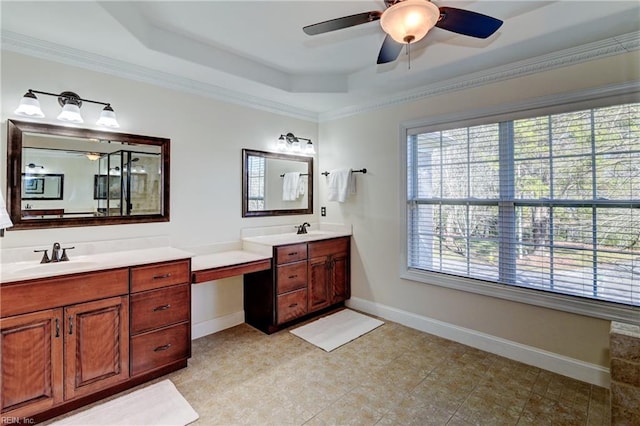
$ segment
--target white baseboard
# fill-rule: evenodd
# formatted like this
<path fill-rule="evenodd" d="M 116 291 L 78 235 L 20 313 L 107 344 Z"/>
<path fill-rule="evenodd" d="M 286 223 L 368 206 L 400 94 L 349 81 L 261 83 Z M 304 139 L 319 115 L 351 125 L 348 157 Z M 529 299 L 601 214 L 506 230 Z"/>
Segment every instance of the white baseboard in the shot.
<path fill-rule="evenodd" d="M 610 388 L 610 373 L 608 368 L 561 355 L 487 334 L 454 325 L 363 299 L 357 298 L 352 298 L 345 303 L 348 307 L 386 319 L 431 334 L 467 345 L 488 352 L 588 383 L 603 387 Z"/>
<path fill-rule="evenodd" d="M 192 340 L 230 328 L 240 324 L 244 323 L 244 311 L 241 311 L 212 319 L 204 322 L 196 323 L 192 325 Z"/>

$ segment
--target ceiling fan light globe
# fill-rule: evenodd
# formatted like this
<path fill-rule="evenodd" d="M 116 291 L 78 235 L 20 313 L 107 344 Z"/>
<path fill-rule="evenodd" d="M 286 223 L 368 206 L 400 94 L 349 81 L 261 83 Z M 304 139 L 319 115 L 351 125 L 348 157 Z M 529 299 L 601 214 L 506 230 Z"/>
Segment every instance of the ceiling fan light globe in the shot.
<path fill-rule="evenodd" d="M 384 11 L 381 17 L 380 22 L 382 29 L 393 38 L 394 41 L 405 44 L 419 41 L 424 38 L 430 29 L 434 27 L 438 20 L 440 12 L 437 6 L 427 0 L 405 0 L 395 4 Z"/>

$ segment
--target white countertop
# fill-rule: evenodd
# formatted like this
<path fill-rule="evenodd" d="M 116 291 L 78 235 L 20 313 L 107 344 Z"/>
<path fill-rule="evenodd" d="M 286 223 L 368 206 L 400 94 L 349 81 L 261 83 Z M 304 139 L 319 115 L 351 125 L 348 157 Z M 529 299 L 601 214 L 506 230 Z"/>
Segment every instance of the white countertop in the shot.
<path fill-rule="evenodd" d="M 243 238 L 243 249 L 253 252 L 265 254 L 272 253 L 273 246 L 293 244 L 342 237 L 351 235 L 350 230 L 340 231 L 309 231 L 305 234 L 288 233 L 284 234 L 263 235 Z"/>
<path fill-rule="evenodd" d="M 197 255 L 192 258 L 192 271 L 197 271 L 222 267 L 237 265 L 272 258 L 271 254 L 264 254 L 246 251 L 244 250 L 232 250 L 223 252 L 209 254 Z"/>
<path fill-rule="evenodd" d="M 33 247 L 3 250 L 3 261 L 0 265 L 0 283 L 4 283 L 76 273 L 96 271 L 190 258 L 192 272 L 243 264 L 272 258 L 274 246 L 322 240 L 347 236 L 351 236 L 351 226 L 325 225 L 324 229 L 310 230 L 305 234 L 298 234 L 291 231 L 292 225 L 285 226 L 245 229 L 241 241 L 217 244 L 184 250 L 171 247 L 166 237 L 153 237 L 128 240 L 117 240 L 102 242 L 90 242 L 76 244 L 76 250 L 69 252 L 70 261 L 42 264 L 37 262 L 41 254 L 33 254 Z M 117 250 L 124 246 L 133 248 L 129 250 Z"/>
<path fill-rule="evenodd" d="M 70 261 L 42 264 L 32 261 L 15 262 L 1 264 L 0 282 L 3 283 L 68 274 L 102 270 L 176 260 L 193 257 L 193 253 L 171 247 L 158 247 L 154 248 L 110 252 L 80 256 L 73 256 L 73 253 L 69 253 Z"/>

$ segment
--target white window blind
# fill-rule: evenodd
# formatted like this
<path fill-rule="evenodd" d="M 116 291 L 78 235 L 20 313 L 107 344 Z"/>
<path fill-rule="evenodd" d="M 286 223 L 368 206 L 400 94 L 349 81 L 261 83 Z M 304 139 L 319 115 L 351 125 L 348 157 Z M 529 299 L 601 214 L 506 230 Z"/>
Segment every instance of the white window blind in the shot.
<path fill-rule="evenodd" d="M 412 135 L 407 139 L 407 266 L 411 269 L 430 271 L 640 307 L 640 104 L 635 103 Z"/>

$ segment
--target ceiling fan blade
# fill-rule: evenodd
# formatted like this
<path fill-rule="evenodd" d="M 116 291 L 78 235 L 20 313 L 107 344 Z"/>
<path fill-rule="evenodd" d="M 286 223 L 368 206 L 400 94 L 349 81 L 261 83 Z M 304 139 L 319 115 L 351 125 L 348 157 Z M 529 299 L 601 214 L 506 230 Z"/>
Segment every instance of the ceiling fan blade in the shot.
<path fill-rule="evenodd" d="M 395 61 L 401 52 L 404 45 L 395 41 L 387 34 L 385 38 L 381 47 L 377 61 L 377 64 L 382 64 L 390 62 Z"/>
<path fill-rule="evenodd" d="M 376 11 L 371 11 L 352 15 L 334 19 L 302 27 L 304 32 L 309 35 L 315 35 L 350 27 L 374 21 L 379 20 L 382 12 Z"/>
<path fill-rule="evenodd" d="M 478 38 L 486 38 L 490 36 L 499 29 L 504 21 L 485 15 L 479 13 L 466 10 L 448 7 L 440 7 L 441 19 L 437 22 L 435 26 L 446 30 L 465 35 Z"/>

